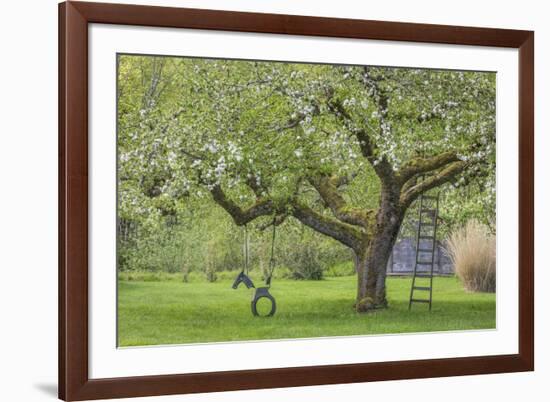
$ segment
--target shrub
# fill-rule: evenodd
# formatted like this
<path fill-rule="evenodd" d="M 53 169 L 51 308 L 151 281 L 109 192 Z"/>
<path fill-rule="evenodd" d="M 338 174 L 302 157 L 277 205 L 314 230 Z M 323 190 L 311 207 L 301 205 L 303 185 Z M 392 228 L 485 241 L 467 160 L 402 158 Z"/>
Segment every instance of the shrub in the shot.
<path fill-rule="evenodd" d="M 323 279 L 323 264 L 320 251 L 319 246 L 311 242 L 307 242 L 291 250 L 288 256 L 287 266 L 289 267 L 292 273 L 291 275 L 292 279 L 301 280 L 319 280 Z"/>
<path fill-rule="evenodd" d="M 462 282 L 465 289 L 470 291 L 487 292 L 495 292 L 496 288 L 496 239 L 494 235 L 490 234 L 488 230 L 485 226 L 474 220 L 469 220 L 465 226 L 452 232 L 447 240 L 447 251 L 454 265 L 456 274 Z"/>
<path fill-rule="evenodd" d="M 355 269 L 353 262 L 348 260 L 348 261 L 338 263 L 331 266 L 326 270 L 326 276 L 331 277 L 340 277 L 354 275 L 356 274 Z"/>

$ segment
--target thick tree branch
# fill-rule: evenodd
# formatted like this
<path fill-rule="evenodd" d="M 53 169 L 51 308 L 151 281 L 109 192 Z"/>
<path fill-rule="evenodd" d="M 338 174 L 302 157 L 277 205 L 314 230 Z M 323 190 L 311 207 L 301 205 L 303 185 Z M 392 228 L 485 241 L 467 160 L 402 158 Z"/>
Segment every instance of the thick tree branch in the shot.
<path fill-rule="evenodd" d="M 236 224 L 240 226 L 244 225 L 253 220 L 261 216 L 271 215 L 277 211 L 272 200 L 266 199 L 260 199 L 251 207 L 244 209 L 242 208 L 230 199 L 219 185 L 214 185 L 210 191 L 213 197 L 214 201 L 230 214 Z"/>
<path fill-rule="evenodd" d="M 354 172 L 349 175 L 345 175 L 333 178 L 333 182 L 336 187 L 339 188 L 343 186 L 347 185 L 354 179 L 358 176 L 358 172 Z"/>
<path fill-rule="evenodd" d="M 347 203 L 338 191 L 338 186 L 340 182 L 341 178 L 334 176 L 325 176 L 314 177 L 310 179 L 310 182 L 317 191 L 326 205 L 332 212 L 336 218 L 346 223 L 363 227 L 368 226 L 368 215 L 366 211 L 356 208 L 349 207 Z"/>
<path fill-rule="evenodd" d="M 400 199 L 400 203 L 402 207 L 406 208 L 421 194 L 431 189 L 439 186 L 449 181 L 464 170 L 467 166 L 467 163 L 463 161 L 457 161 L 450 164 L 434 175 L 413 186 L 411 186 L 406 190 L 401 193 Z"/>
<path fill-rule="evenodd" d="M 384 80 L 383 76 L 378 76 L 371 74 L 371 70 L 368 66 L 364 66 L 363 80 L 366 88 L 370 94 L 370 96 L 376 103 L 379 116 L 379 127 L 378 129 L 380 137 L 386 136 L 384 126 L 386 130 L 390 127 L 386 119 L 388 115 L 389 101 L 388 93 L 380 86 L 380 82 Z M 369 162 L 372 164 L 375 171 L 383 183 L 390 183 L 394 181 L 395 175 L 391 164 L 385 156 L 376 159 L 373 157 L 369 158 Z M 366 141 L 366 145 L 370 147 L 374 152 L 375 146 Z M 362 145 L 363 143 L 359 135 L 358 139 Z"/>
<path fill-rule="evenodd" d="M 357 250 L 361 242 L 362 232 L 357 228 L 353 226 L 322 215 L 304 204 L 295 201 L 292 206 L 292 215 L 302 223 L 321 233 L 333 238 L 339 241 L 345 245 Z M 246 224 L 261 216 L 268 216 L 278 212 L 272 200 L 267 199 L 259 200 L 251 207 L 244 209 L 239 206 L 228 197 L 220 186 L 216 185 L 210 190 L 215 202 L 223 208 L 233 219 L 236 224 L 241 226 Z"/>
<path fill-rule="evenodd" d="M 416 176 L 414 176 L 409 179 L 403 184 L 402 183 L 400 193 L 402 194 L 404 193 L 416 185 L 418 181 L 418 177 Z"/>
<path fill-rule="evenodd" d="M 418 158 L 413 158 L 404 164 L 399 170 L 396 175 L 398 181 L 402 186 L 410 179 L 417 175 L 427 173 L 441 168 L 451 163 L 459 161 L 459 159 L 454 152 L 445 152 L 436 156 L 428 158 L 416 157 Z"/>
<path fill-rule="evenodd" d="M 361 245 L 362 233 L 358 228 L 327 217 L 315 211 L 306 205 L 299 203 L 295 203 L 293 206 L 292 215 L 303 224 L 321 233 L 330 237 L 355 250 L 359 250 Z"/>
<path fill-rule="evenodd" d="M 345 123 L 348 130 L 353 133 L 356 137 L 360 147 L 361 153 L 369 162 L 373 167 L 375 171 L 382 181 L 389 181 L 393 176 L 393 171 L 391 166 L 385 157 L 384 157 L 379 160 L 376 155 L 376 146 L 372 142 L 369 135 L 365 129 L 358 128 L 353 126 L 353 118 L 345 109 L 341 102 L 334 99 L 329 99 L 328 104 L 328 108 L 334 115 Z"/>
<path fill-rule="evenodd" d="M 289 215 L 285 213 L 281 213 L 281 214 L 276 215 L 273 220 L 263 224 L 259 225 L 258 228 L 261 231 L 263 231 L 274 225 L 279 226 L 285 222 Z"/>
<path fill-rule="evenodd" d="M 253 191 L 257 198 L 258 198 L 262 197 L 266 192 L 267 194 L 267 189 L 261 184 L 260 180 L 258 180 L 257 176 L 250 174 L 247 178 L 245 182 L 248 187 Z"/>

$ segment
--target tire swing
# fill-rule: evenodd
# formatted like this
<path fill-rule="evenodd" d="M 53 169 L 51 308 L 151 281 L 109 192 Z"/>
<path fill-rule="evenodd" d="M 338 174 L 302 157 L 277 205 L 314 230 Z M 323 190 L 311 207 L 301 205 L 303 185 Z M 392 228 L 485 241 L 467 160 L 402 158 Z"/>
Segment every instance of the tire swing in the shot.
<path fill-rule="evenodd" d="M 265 286 L 259 287 L 256 288 L 253 282 L 248 275 L 249 267 L 249 238 L 247 226 L 245 225 L 244 264 L 243 268 L 236 278 L 232 286 L 233 289 L 237 289 L 240 283 L 244 283 L 248 290 L 249 289 L 254 288 L 255 290 L 251 302 L 251 311 L 254 316 L 263 316 L 258 312 L 257 305 L 259 300 L 263 298 L 269 300 L 271 304 L 271 308 L 268 314 L 264 315 L 265 316 L 270 317 L 274 315 L 276 311 L 276 302 L 274 297 L 270 294 L 269 290 L 271 286 L 271 280 L 275 265 L 274 253 L 275 233 L 276 235 L 275 218 L 273 222 L 273 227 L 271 247 L 271 254 L 269 262 L 269 268 L 268 275 L 265 282 Z"/>

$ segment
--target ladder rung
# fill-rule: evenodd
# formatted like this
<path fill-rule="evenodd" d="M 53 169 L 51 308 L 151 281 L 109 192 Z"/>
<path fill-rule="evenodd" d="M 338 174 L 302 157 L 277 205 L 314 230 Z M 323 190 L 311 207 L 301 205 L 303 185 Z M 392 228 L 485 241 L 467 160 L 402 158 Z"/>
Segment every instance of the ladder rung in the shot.
<path fill-rule="evenodd" d="M 439 199 L 439 194 L 437 195 L 422 195 L 420 200 L 419 217 L 417 229 L 415 265 L 414 267 L 410 298 L 409 299 L 409 310 L 411 307 L 412 303 L 423 303 L 428 304 L 431 311 L 432 303 L 431 297 L 434 273 L 434 259 L 437 243 L 436 235 Z M 413 298 L 414 291 L 424 291 L 429 292 L 429 299 Z M 419 284 L 425 286 L 416 286 L 415 278 L 424 278 L 429 279 L 429 284 L 419 280 Z M 426 261 L 418 260 L 422 257 L 426 258 L 427 256 L 431 256 L 431 261 Z M 420 253 L 424 253 L 421 257 Z"/>

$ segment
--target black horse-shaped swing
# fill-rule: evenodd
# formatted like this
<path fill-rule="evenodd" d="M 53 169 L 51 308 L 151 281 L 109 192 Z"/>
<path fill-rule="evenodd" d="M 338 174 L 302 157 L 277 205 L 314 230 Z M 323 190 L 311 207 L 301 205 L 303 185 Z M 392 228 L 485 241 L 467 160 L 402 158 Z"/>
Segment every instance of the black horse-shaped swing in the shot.
<path fill-rule="evenodd" d="M 249 240 L 247 228 L 245 224 L 245 243 L 244 247 L 245 263 L 243 268 L 236 278 L 232 286 L 233 289 L 237 289 L 241 282 L 249 289 L 253 288 L 255 289 L 251 303 L 251 311 L 254 316 L 260 316 L 260 315 L 257 309 L 257 303 L 262 298 L 268 299 L 271 304 L 271 309 L 266 316 L 273 316 L 276 311 L 276 302 L 274 297 L 270 294 L 269 289 L 271 286 L 271 280 L 275 264 L 274 257 L 275 229 L 275 222 L 273 222 L 273 232 L 271 248 L 271 252 L 268 275 L 265 282 L 265 286 L 259 287 L 256 288 L 252 280 L 248 275 L 249 259 Z"/>

